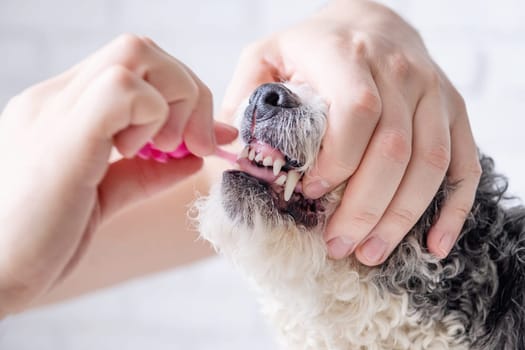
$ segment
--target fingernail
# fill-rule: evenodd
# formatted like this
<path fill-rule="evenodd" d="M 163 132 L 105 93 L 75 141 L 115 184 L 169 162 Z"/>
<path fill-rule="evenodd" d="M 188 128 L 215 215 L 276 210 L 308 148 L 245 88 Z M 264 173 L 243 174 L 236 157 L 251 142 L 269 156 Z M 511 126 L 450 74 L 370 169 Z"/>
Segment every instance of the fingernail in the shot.
<path fill-rule="evenodd" d="M 361 252 L 363 255 L 369 262 L 374 263 L 380 262 L 386 252 L 388 245 L 381 239 L 377 237 L 372 237 L 363 245 Z"/>
<path fill-rule="evenodd" d="M 356 244 L 347 237 L 341 236 L 340 237 L 336 237 L 327 242 L 329 254 L 333 259 L 340 259 L 350 254 Z"/>
<path fill-rule="evenodd" d="M 441 258 L 445 258 L 449 253 L 455 241 L 451 235 L 444 233 L 439 243 L 439 249 L 441 253 L 438 257 Z"/>
<path fill-rule="evenodd" d="M 316 199 L 320 197 L 325 194 L 328 190 L 330 186 L 325 180 L 318 180 L 307 185 L 305 189 L 304 190 L 306 195 L 312 199 Z"/>

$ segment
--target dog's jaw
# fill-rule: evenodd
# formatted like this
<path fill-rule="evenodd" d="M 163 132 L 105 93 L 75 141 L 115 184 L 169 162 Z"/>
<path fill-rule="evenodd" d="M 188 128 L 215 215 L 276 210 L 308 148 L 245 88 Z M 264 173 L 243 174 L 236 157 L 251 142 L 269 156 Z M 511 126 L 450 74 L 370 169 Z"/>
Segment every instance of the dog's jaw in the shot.
<path fill-rule="evenodd" d="M 241 166 L 241 170 L 229 170 L 225 172 L 221 183 L 214 186 L 209 197 L 198 202 L 199 224 L 201 235 L 227 256 L 240 265 L 242 269 L 258 280 L 271 280 L 274 284 L 291 283 L 300 276 L 316 276 L 325 266 L 327 259 L 326 246 L 322 237 L 327 218 L 332 214 L 340 200 L 345 185 L 315 201 L 304 198 L 298 186 L 287 201 L 284 197 L 284 187 L 251 174 L 252 171 Z M 245 104 L 239 112 L 241 116 L 238 120 L 243 141 L 248 145 L 261 141 L 269 146 L 265 150 L 274 149 L 281 153 L 283 158 L 293 161 L 282 166 L 284 170 L 303 173 L 313 166 L 326 128 L 326 105 L 311 89 L 305 86 L 286 85 L 293 94 L 295 108 L 282 111 L 278 118 L 265 117 L 254 124 L 252 119 L 253 107 Z M 266 261 L 261 268 L 261 261 Z"/>
<path fill-rule="evenodd" d="M 240 133 L 246 146 L 239 156 L 239 169 L 224 172 L 222 183 L 223 206 L 232 220 L 244 222 L 251 226 L 256 215 L 260 216 L 268 226 L 288 219 L 309 229 L 325 224 L 328 203 L 323 198 L 316 200 L 306 198 L 302 193 L 300 179 L 303 174 L 314 165 L 315 157 L 319 151 L 326 124 L 326 105 L 308 87 L 277 84 L 267 84 L 255 91 L 245 109 L 240 112 Z M 277 98 L 282 100 L 277 106 Z M 268 89 L 276 89 L 277 93 Z"/>

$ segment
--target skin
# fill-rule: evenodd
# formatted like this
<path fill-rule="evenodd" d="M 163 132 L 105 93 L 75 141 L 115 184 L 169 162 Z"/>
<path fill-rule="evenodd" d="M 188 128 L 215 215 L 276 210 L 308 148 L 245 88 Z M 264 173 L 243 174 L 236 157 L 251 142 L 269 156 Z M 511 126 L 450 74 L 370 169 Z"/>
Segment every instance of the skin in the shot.
<path fill-rule="evenodd" d="M 184 65 L 158 48 L 151 40 L 129 35 L 125 35 L 113 41 L 64 74 L 30 88 L 11 100 L 0 117 L 0 148 L 14 152 L 2 152 L 2 163 L 7 165 L 2 170 L 0 216 L 0 306 L 4 315 L 20 310 L 68 275 L 83 255 L 93 233 L 123 208 L 150 197 L 198 171 L 203 164 L 200 157 L 214 152 L 217 143 L 231 142 L 238 134 L 234 128 L 213 122 L 211 94 L 205 85 Z M 171 150 L 184 140 L 189 150 L 196 155 L 162 164 L 133 157 L 138 151 L 151 138 L 162 149 Z M 114 146 L 125 158 L 113 163 L 107 161 Z"/>
<path fill-rule="evenodd" d="M 470 127 L 464 101 L 441 70 L 431 59 L 418 33 L 391 10 L 373 2 L 358 0 L 336 0 L 312 17 L 296 26 L 255 43 L 244 50 L 224 101 L 223 116 L 231 115 L 242 99 L 259 84 L 282 80 L 310 84 L 329 104 L 328 126 L 316 167 L 303 178 L 303 190 L 307 196 L 318 198 L 349 178 L 349 182 L 341 204 L 327 226 L 325 237 L 331 257 L 339 260 L 353 253 L 365 265 L 376 265 L 383 262 L 416 222 L 430 203 L 445 176 L 458 184 L 456 191 L 448 198 L 439 218 L 428 234 L 428 249 L 439 258 L 447 256 L 459 233 L 472 204 L 481 172 L 477 151 Z"/>
<path fill-rule="evenodd" d="M 231 127 L 213 122 L 211 92 L 184 64 L 162 51 L 150 40 L 125 34 L 63 74 L 32 87 L 12 99 L 0 117 L 0 145 L 4 151 L 0 159 L 3 164 L 0 185 L 0 317 L 37 304 L 51 302 L 127 279 L 185 263 L 210 254 L 208 250 L 194 244 L 195 233 L 186 227 L 187 206 L 197 191 L 205 193 L 213 177 L 225 167 L 211 165 L 202 170 L 202 157 L 212 153 L 217 145 L 231 142 L 238 134 Z M 343 202 L 328 226 L 325 236 L 331 256 L 339 259 L 354 252 L 363 263 L 373 265 L 383 261 L 424 211 L 445 175 L 458 182 L 457 190 L 450 196 L 428 238 L 429 250 L 444 258 L 457 237 L 471 204 L 481 171 L 463 100 L 432 60 L 416 32 L 393 12 L 375 3 L 360 0 L 332 2 L 320 12 L 296 26 L 251 45 L 244 51 L 224 102 L 223 117 L 231 116 L 241 101 L 260 83 L 283 80 L 309 83 L 329 104 L 328 129 L 316 168 L 302 180 L 307 196 L 318 197 L 350 178 Z M 163 150 L 173 150 L 183 139 L 194 156 L 164 164 L 132 158 L 139 148 L 151 139 Z M 108 162 L 113 147 L 125 157 L 115 162 Z"/>

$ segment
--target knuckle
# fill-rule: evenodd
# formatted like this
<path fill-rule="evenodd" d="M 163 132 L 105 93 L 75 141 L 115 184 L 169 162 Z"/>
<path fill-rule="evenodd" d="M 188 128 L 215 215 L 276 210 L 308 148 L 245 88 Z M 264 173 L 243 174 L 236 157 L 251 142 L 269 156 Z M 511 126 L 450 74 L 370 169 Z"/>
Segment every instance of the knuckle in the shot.
<path fill-rule="evenodd" d="M 144 36 L 140 39 L 145 43 L 149 45 L 156 46 L 157 46 L 156 42 L 150 37 L 148 36 Z"/>
<path fill-rule="evenodd" d="M 25 94 L 25 92 L 20 94 L 16 95 L 9 99 L 5 107 L 5 112 L 18 109 L 18 107 L 22 107 L 26 102 L 31 102 L 31 98 Z"/>
<path fill-rule="evenodd" d="M 3 111 L 7 114 L 14 110 L 16 115 L 22 111 L 26 111 L 34 109 L 37 106 L 42 107 L 42 104 L 45 100 L 45 95 L 38 85 L 27 88 L 18 94 L 9 99 Z M 0 114 L 2 114 L 2 110 L 0 107 Z"/>
<path fill-rule="evenodd" d="M 13 98 L 13 102 L 17 104 L 30 102 L 36 99 L 40 99 L 41 95 L 42 95 L 41 91 L 40 84 L 37 84 L 27 88 Z"/>
<path fill-rule="evenodd" d="M 406 55 L 402 53 L 393 53 L 388 59 L 388 64 L 391 76 L 398 81 L 404 81 L 409 75 L 411 68 L 411 63 Z"/>
<path fill-rule="evenodd" d="M 259 56 L 264 45 L 264 41 L 257 41 L 252 43 L 251 43 L 244 47 L 241 52 L 240 56 L 240 60 L 241 62 L 250 61 Z"/>
<path fill-rule="evenodd" d="M 459 205 L 453 208 L 453 212 L 460 220 L 461 221 L 465 221 L 469 215 L 470 213 L 471 208 L 471 204 L 469 203 L 462 203 L 464 204 L 459 204 Z"/>
<path fill-rule="evenodd" d="M 331 50 L 335 49 L 349 57 L 360 58 L 366 57 L 368 49 L 369 35 L 363 32 L 357 31 L 350 32 L 346 29 L 339 28 L 331 31 L 323 40 L 323 47 Z"/>
<path fill-rule="evenodd" d="M 450 162 L 450 157 L 451 157 L 449 148 L 444 145 L 440 144 L 433 147 L 425 153 L 423 157 L 425 164 L 429 165 L 435 168 L 442 173 L 446 172 L 449 166 Z"/>
<path fill-rule="evenodd" d="M 365 33 L 361 32 L 356 32 L 352 34 L 351 44 L 352 52 L 355 56 L 360 57 L 365 57 L 367 53 L 367 49 L 369 40 L 369 35 Z M 347 42 L 349 41 L 347 37 L 343 36 L 340 38 L 345 39 L 346 43 Z"/>
<path fill-rule="evenodd" d="M 164 124 L 165 121 L 168 120 L 169 116 L 169 107 L 168 103 L 155 103 L 153 106 L 154 110 L 151 112 L 152 116 L 157 117 L 159 121 L 160 124 Z"/>
<path fill-rule="evenodd" d="M 340 28 L 336 28 L 328 33 L 324 38 L 322 43 L 324 48 L 335 48 L 338 50 L 342 50 L 347 51 L 354 47 L 354 43 L 353 38 L 354 37 L 350 38 L 346 30 Z"/>
<path fill-rule="evenodd" d="M 456 181 L 457 180 L 461 181 L 466 180 L 472 180 L 479 181 L 480 178 L 482 174 L 483 170 L 480 162 L 479 159 L 474 159 L 476 160 L 465 164 L 461 169 L 461 174 L 458 174 Z"/>
<path fill-rule="evenodd" d="M 377 120 L 380 115 L 382 106 L 381 104 L 381 100 L 377 92 L 370 88 L 363 88 L 357 92 L 353 101 L 351 102 L 350 111 L 353 116 L 362 117 L 368 119 L 372 119 Z"/>
<path fill-rule="evenodd" d="M 394 161 L 401 164 L 407 164 L 410 158 L 411 154 L 411 144 L 408 136 L 405 131 L 395 130 L 388 130 L 381 136 L 380 147 L 380 152 L 386 159 Z"/>
<path fill-rule="evenodd" d="M 350 215 L 350 221 L 353 222 L 359 226 L 364 227 L 372 227 L 376 225 L 380 218 L 380 214 L 375 211 L 372 209 L 365 209 L 367 210 L 362 210 Z"/>
<path fill-rule="evenodd" d="M 129 58 L 136 57 L 142 55 L 149 47 L 147 43 L 140 37 L 134 34 L 125 33 L 119 36 L 115 41 L 115 49 L 119 51 L 124 57 Z"/>
<path fill-rule="evenodd" d="M 430 67 L 425 75 L 426 75 L 427 79 L 426 79 L 429 86 L 434 89 L 439 89 L 440 91 L 443 83 L 443 77 L 439 70 L 434 67 Z"/>
<path fill-rule="evenodd" d="M 203 101 L 206 101 L 207 103 L 213 100 L 213 96 L 211 91 L 206 85 L 202 84 L 201 83 L 200 90 L 200 95 Z"/>
<path fill-rule="evenodd" d="M 478 160 L 468 167 L 468 175 L 474 179 L 479 180 L 482 174 L 483 170 L 480 162 Z"/>
<path fill-rule="evenodd" d="M 134 85 L 135 81 L 133 73 L 124 67 L 120 65 L 112 65 L 105 70 L 102 76 L 104 81 L 109 85 L 113 87 L 117 88 L 121 90 L 127 90 L 131 89 Z"/>
<path fill-rule="evenodd" d="M 185 87 L 185 93 L 184 100 L 186 100 L 190 105 L 194 106 L 196 105 L 199 98 L 200 94 L 205 92 L 200 90 L 199 85 L 193 79 L 189 79 Z"/>
<path fill-rule="evenodd" d="M 354 162 L 350 163 L 340 160 L 336 160 L 333 164 L 333 169 L 337 169 L 337 173 L 345 174 L 345 180 L 349 176 L 353 174 L 357 171 L 358 166 L 359 165 Z"/>
<path fill-rule="evenodd" d="M 452 86 L 452 102 L 456 108 L 460 115 L 467 115 L 467 108 L 465 100 L 461 94 Z"/>
<path fill-rule="evenodd" d="M 392 220 L 396 222 L 401 226 L 404 228 L 409 229 L 415 224 L 418 218 L 416 214 L 412 211 L 407 209 L 399 208 L 392 208 L 389 213 L 390 216 Z"/>

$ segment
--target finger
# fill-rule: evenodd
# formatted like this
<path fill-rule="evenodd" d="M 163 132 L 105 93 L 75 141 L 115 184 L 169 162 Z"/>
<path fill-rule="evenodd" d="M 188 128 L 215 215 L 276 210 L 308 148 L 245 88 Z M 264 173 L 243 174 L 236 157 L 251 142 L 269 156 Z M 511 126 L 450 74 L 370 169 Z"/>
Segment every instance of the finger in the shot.
<path fill-rule="evenodd" d="M 199 90 L 198 97 L 191 115 L 184 129 L 183 139 L 190 151 L 194 154 L 201 156 L 212 154 L 215 150 L 216 146 L 216 140 L 213 125 L 213 100 L 211 92 L 207 86 L 188 68 L 186 66 L 190 75 L 195 82 Z"/>
<path fill-rule="evenodd" d="M 215 121 L 214 124 L 214 132 L 216 136 L 217 142 L 220 145 L 228 144 L 234 141 L 238 136 L 238 131 L 235 127 L 231 126 L 228 124 L 217 121 Z"/>
<path fill-rule="evenodd" d="M 135 74 L 122 67 L 111 67 L 98 76 L 79 98 L 71 113 L 77 117 L 73 119 L 67 118 L 62 122 L 62 127 L 67 128 L 70 136 L 75 138 L 74 146 L 61 152 L 74 152 L 68 159 L 74 159 L 82 163 L 90 163 L 89 168 L 94 174 L 83 174 L 84 178 L 92 179 L 91 183 L 96 184 L 101 180 L 113 144 L 124 157 L 133 157 L 136 153 L 147 141 L 151 139 L 164 123 L 167 117 L 168 107 L 162 96 L 152 87 Z M 85 169 L 84 164 L 76 169 Z"/>
<path fill-rule="evenodd" d="M 397 89 L 391 84 L 381 90 L 383 103 L 389 107 L 384 109 L 379 123 L 358 171 L 350 178 L 340 205 L 330 221 L 325 232 L 325 237 L 331 257 L 338 259 L 347 256 L 370 232 L 379 221 L 395 193 L 402 179 L 411 156 L 412 124 L 412 116 L 409 111 L 409 107 Z"/>
<path fill-rule="evenodd" d="M 183 134 L 187 124 L 190 119 L 195 108 L 195 104 L 190 104 L 183 100 L 183 101 L 174 102 L 170 103 L 170 110 L 168 120 L 153 140 L 157 148 L 167 152 L 172 151 L 183 142 Z M 211 96 L 207 96 L 203 97 L 203 89 L 210 95 L 209 90 L 190 69 L 156 44 L 151 38 L 144 36 L 140 38 L 147 45 L 162 56 L 169 57 L 186 70 L 189 77 L 195 81 L 195 90 L 190 96 L 196 96 L 195 103 L 197 105 L 205 104 L 204 108 L 210 120 L 211 116 L 212 105 Z M 208 130 L 205 125 L 201 125 L 201 130 Z M 197 154 L 194 149 L 192 153 Z M 209 136 L 205 141 L 210 140 Z"/>
<path fill-rule="evenodd" d="M 185 69 L 194 81 L 198 90 L 195 104 L 192 111 L 182 113 L 174 108 L 170 107 L 170 115 L 166 124 L 155 138 L 154 141 L 157 146 L 164 145 L 164 150 L 169 151 L 180 144 L 183 139 L 190 152 L 200 156 L 208 155 L 214 152 L 216 145 L 215 134 L 213 130 L 213 101 L 211 92 L 207 86 L 198 78 L 196 74 L 183 63 L 173 58 Z M 141 38 L 152 48 L 162 54 L 168 56 L 172 57 L 159 46 L 154 41 L 147 37 Z M 180 115 L 186 116 L 182 124 L 177 117 Z M 180 125 L 184 126 L 184 130 L 181 130 Z"/>
<path fill-rule="evenodd" d="M 202 165 L 202 159 L 193 156 L 189 156 L 178 160 L 173 159 L 165 163 L 152 162 L 138 158 L 121 160 L 111 165 L 99 187 L 99 194 L 100 214 L 102 220 L 124 208 L 129 205 L 148 198 L 168 188 L 177 182 L 198 171 Z"/>
<path fill-rule="evenodd" d="M 327 98 L 330 106 L 327 128 L 316 164 L 306 176 L 303 181 L 304 191 L 307 196 L 313 198 L 318 198 L 344 181 L 356 170 L 379 120 L 381 112 L 381 102 L 377 88 L 363 54 L 355 53 L 346 57 L 339 52 L 329 48 L 321 54 L 312 57 L 308 64 L 307 72 L 316 72 L 315 76 L 307 77 L 321 96 Z"/>
<path fill-rule="evenodd" d="M 268 44 L 253 44 L 242 51 L 231 81 L 228 86 L 222 105 L 219 119 L 229 122 L 233 122 L 233 117 L 241 103 L 244 100 L 261 84 L 280 80 L 276 66 L 267 58 L 274 48 Z"/>
<path fill-rule="evenodd" d="M 173 151 L 177 146 L 183 142 L 184 129 L 191 117 L 194 106 L 193 103 L 188 103 L 188 101 L 179 101 L 174 103 L 170 103 L 168 115 L 166 122 L 152 140 L 156 147 L 161 150 L 166 152 Z"/>
<path fill-rule="evenodd" d="M 171 112 L 161 133 L 157 140 L 157 147 L 166 150 L 173 150 L 181 141 L 185 126 L 199 101 L 200 88 L 195 80 L 192 72 L 179 61 L 161 51 L 154 48 L 141 38 L 131 35 L 123 35 L 107 45 L 83 62 L 78 72 L 68 85 L 67 92 L 64 96 L 65 101 L 75 101 L 92 80 L 108 67 L 121 66 L 133 72 L 154 87 L 163 97 L 170 106 Z M 205 126 L 211 136 L 211 121 Z M 202 152 L 197 149 L 195 153 Z M 209 149 L 214 147 L 208 145 Z M 211 119 L 211 112 L 208 118 Z"/>
<path fill-rule="evenodd" d="M 379 264 L 383 262 L 414 225 L 429 205 L 442 183 L 449 165 L 450 153 L 450 136 L 448 118 L 439 94 L 432 92 L 424 96 L 419 103 L 416 110 L 414 120 L 414 135 L 413 139 L 414 145 L 411 159 L 400 186 L 385 213 L 369 235 L 364 243 L 357 248 L 356 257 L 363 263 L 370 266 Z"/>
<path fill-rule="evenodd" d="M 438 257 L 443 258 L 447 256 L 457 239 L 466 219 L 469 214 L 473 204 L 477 187 L 481 174 L 481 169 L 476 146 L 473 137 L 466 112 L 464 108 L 457 120 L 452 126 L 451 133 L 451 163 L 449 171 L 447 175 L 448 183 L 455 187 L 442 208 L 438 219 L 429 232 L 427 240 L 429 251 Z"/>
<path fill-rule="evenodd" d="M 169 104 L 193 95 L 196 90 L 196 86 L 187 70 L 183 68 L 178 60 L 153 48 L 141 38 L 136 36 L 127 34 L 117 38 L 96 52 L 83 62 L 69 85 L 68 90 L 69 97 L 75 100 L 99 73 L 114 65 L 123 66 L 148 82 L 156 88 Z"/>

